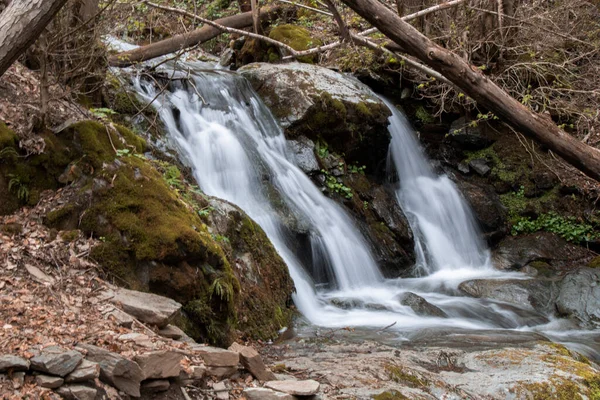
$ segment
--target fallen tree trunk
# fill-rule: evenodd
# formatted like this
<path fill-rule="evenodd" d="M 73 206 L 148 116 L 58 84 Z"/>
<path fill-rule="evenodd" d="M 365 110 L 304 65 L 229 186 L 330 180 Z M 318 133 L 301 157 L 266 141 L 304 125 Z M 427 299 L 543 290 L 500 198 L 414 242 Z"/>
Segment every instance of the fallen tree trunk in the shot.
<path fill-rule="evenodd" d="M 0 77 L 20 55 L 32 45 L 59 10 L 63 7 L 67 0 L 13 0 L 0 15 Z"/>
<path fill-rule="evenodd" d="M 223 31 L 213 26 L 206 25 L 188 33 L 173 36 L 173 37 L 128 51 L 123 52 L 113 55 L 109 59 L 109 65 L 117 67 L 126 67 L 141 62 L 192 47 L 196 45 L 207 41 L 220 35 Z M 215 20 L 214 23 L 226 27 L 238 29 L 249 27 L 253 25 L 253 15 L 251 11 Z M 280 10 L 280 7 L 271 7 L 260 11 L 260 19 L 269 19 Z"/>
<path fill-rule="evenodd" d="M 341 0 L 404 49 L 406 53 L 410 54 L 440 73 L 484 107 L 518 130 L 537 141 L 595 180 L 600 181 L 600 151 L 579 141 L 555 125 L 551 119 L 533 112 L 511 96 L 485 76 L 482 72 L 453 53 L 437 45 L 376 0 Z"/>

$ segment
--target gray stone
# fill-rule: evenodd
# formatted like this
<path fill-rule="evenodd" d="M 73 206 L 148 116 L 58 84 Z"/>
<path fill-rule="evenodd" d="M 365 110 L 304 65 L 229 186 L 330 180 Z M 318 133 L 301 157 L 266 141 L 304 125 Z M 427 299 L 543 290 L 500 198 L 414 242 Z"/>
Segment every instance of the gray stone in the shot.
<path fill-rule="evenodd" d="M 571 317 L 577 320 L 585 327 L 597 329 L 600 325 L 600 269 L 586 268 L 581 268 L 565 276 L 562 281 L 560 286 L 560 290 L 556 304 L 557 310 L 561 315 Z"/>
<path fill-rule="evenodd" d="M 31 369 L 37 371 L 49 374 L 63 377 L 70 373 L 79 365 L 83 358 L 82 354 L 73 350 L 69 350 L 56 346 L 51 346 L 42 350 L 41 354 L 38 355 L 31 358 Z"/>
<path fill-rule="evenodd" d="M 80 385 L 64 385 L 57 389 L 56 392 L 67 400 L 95 400 L 97 393 L 97 389 L 91 387 Z"/>
<path fill-rule="evenodd" d="M 219 62 L 220 65 L 226 67 L 230 66 L 234 61 L 234 57 L 235 53 L 234 53 L 233 49 L 232 49 L 228 47 L 223 52 L 220 57 Z"/>
<path fill-rule="evenodd" d="M 121 307 L 123 311 L 145 323 L 155 325 L 161 328 L 166 326 L 178 313 L 182 306 L 181 304 L 171 299 L 162 296 L 120 288 L 114 288 L 107 291 L 105 295 L 112 303 Z"/>
<path fill-rule="evenodd" d="M 47 284 L 52 285 L 55 283 L 55 279 L 52 277 L 48 275 L 38 268 L 32 265 L 26 264 L 25 263 L 25 267 L 28 272 L 32 275 L 34 279 L 43 284 Z"/>
<path fill-rule="evenodd" d="M 486 298 L 504 302 L 515 305 L 519 307 L 538 311 L 544 314 L 552 313 L 554 309 L 554 305 L 558 292 L 558 287 L 557 283 L 551 280 L 539 279 L 509 279 L 505 280 L 493 279 L 489 280 L 483 279 L 476 279 L 463 282 L 459 285 L 459 290 L 473 297 L 480 298 Z"/>
<path fill-rule="evenodd" d="M 20 371 L 22 372 L 14 372 L 12 375 L 12 385 L 14 389 L 19 389 L 23 386 L 25 379 L 25 372 Z"/>
<path fill-rule="evenodd" d="M 256 378 L 262 381 L 267 381 L 276 380 L 275 376 L 265 365 L 261 357 L 257 351 L 250 347 L 241 345 L 237 343 L 233 343 L 229 348 L 229 350 L 239 353 L 240 361 L 244 368 L 252 374 Z"/>
<path fill-rule="evenodd" d="M 457 168 L 460 172 L 464 174 L 468 174 L 470 171 L 469 165 L 465 163 L 459 163 L 457 167 Z"/>
<path fill-rule="evenodd" d="M 140 384 L 143 379 L 143 373 L 138 364 L 117 354 L 95 346 L 87 344 L 81 344 L 77 347 L 87 352 L 86 359 L 100 364 L 100 379 L 122 391 L 128 395 L 135 397 L 140 397 Z"/>
<path fill-rule="evenodd" d="M 287 143 L 295 159 L 297 165 L 307 174 L 311 174 L 319 171 L 320 169 L 315 153 L 315 146 L 313 141 L 301 135 L 297 140 L 289 140 Z"/>
<path fill-rule="evenodd" d="M 159 330 L 158 333 L 161 336 L 175 340 L 185 342 L 194 343 L 193 339 L 186 335 L 185 332 L 178 327 L 174 325 L 167 325 L 167 326 Z"/>
<path fill-rule="evenodd" d="M 422 297 L 415 294 L 411 292 L 406 292 L 399 297 L 399 301 L 402 305 L 410 307 L 417 315 L 437 317 L 444 318 L 448 317 L 446 313 L 438 307 L 430 303 Z"/>
<path fill-rule="evenodd" d="M 266 382 L 264 386 L 277 391 L 286 393 L 291 395 L 302 396 L 311 396 L 316 394 L 319 390 L 320 385 L 319 382 L 312 380 L 299 380 L 295 381 L 272 381 Z"/>
<path fill-rule="evenodd" d="M 286 393 L 279 392 L 266 388 L 246 388 L 243 392 L 247 400 L 295 400 L 295 397 Z"/>
<path fill-rule="evenodd" d="M 498 239 L 504 236 L 507 231 L 507 223 L 508 211 L 501 201 L 497 193 L 491 187 L 458 180 L 456 183 L 462 194 L 466 199 L 470 205 L 475 216 L 487 239 Z"/>
<path fill-rule="evenodd" d="M 229 390 L 226 386 L 224 382 L 218 382 L 214 384 L 213 389 L 216 393 L 216 398 L 219 400 L 228 400 L 229 398 Z"/>
<path fill-rule="evenodd" d="M 519 270 L 528 264 L 534 261 L 542 261 L 547 262 L 560 261 L 564 257 L 567 242 L 558 236 L 554 234 L 546 232 L 539 232 L 527 235 L 520 235 L 517 237 L 509 237 L 500 242 L 493 252 L 493 263 L 496 268 L 504 270 Z"/>
<path fill-rule="evenodd" d="M 11 370 L 16 371 L 27 371 L 30 366 L 30 361 L 20 357 L 12 355 L 0 355 L 0 372 L 3 372 Z"/>
<path fill-rule="evenodd" d="M 131 328 L 135 319 L 132 316 L 117 308 L 114 308 L 106 314 L 106 319 L 112 319 L 119 325 L 127 328 Z"/>
<path fill-rule="evenodd" d="M 76 383 L 90 381 L 94 380 L 100 376 L 100 366 L 98 363 L 87 360 L 84 359 L 78 367 L 65 378 L 65 382 L 70 383 Z"/>
<path fill-rule="evenodd" d="M 144 379 L 162 379 L 175 377 L 179 376 L 181 369 L 180 363 L 184 358 L 182 354 L 171 351 L 157 351 L 135 356 L 134 360 L 140 367 L 143 371 Z"/>
<path fill-rule="evenodd" d="M 159 379 L 155 380 L 152 380 L 144 381 L 141 386 L 142 393 L 143 392 L 163 392 L 169 390 L 170 386 L 170 384 L 169 380 L 165 379 Z"/>
<path fill-rule="evenodd" d="M 486 176 L 491 170 L 491 169 L 488 165 L 486 160 L 481 158 L 477 159 L 474 159 L 469 162 L 469 167 L 471 167 L 475 172 L 481 176 Z"/>
<path fill-rule="evenodd" d="M 238 373 L 238 368 L 236 367 L 215 367 L 209 366 L 206 371 L 207 375 L 214 377 L 218 379 L 222 379 L 229 378 L 233 376 Z"/>
<path fill-rule="evenodd" d="M 37 375 L 36 378 L 36 383 L 37 385 L 42 387 L 51 389 L 55 389 L 59 387 L 64 383 L 64 379 L 59 377 L 54 376 L 42 375 Z"/>
<path fill-rule="evenodd" d="M 240 359 L 240 357 L 237 352 L 214 347 L 199 345 L 195 345 L 197 346 L 192 346 L 192 350 L 201 357 L 207 366 L 216 367 L 236 367 L 236 369 Z"/>

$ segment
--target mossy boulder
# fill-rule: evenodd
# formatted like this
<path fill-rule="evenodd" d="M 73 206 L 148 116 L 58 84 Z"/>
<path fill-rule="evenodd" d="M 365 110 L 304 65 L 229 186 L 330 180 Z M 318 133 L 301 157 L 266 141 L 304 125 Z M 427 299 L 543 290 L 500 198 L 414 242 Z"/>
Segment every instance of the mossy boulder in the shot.
<path fill-rule="evenodd" d="M 303 27 L 289 24 L 285 24 L 274 27 L 270 32 L 269 37 L 287 45 L 298 51 L 302 51 L 323 45 L 320 39 L 312 37 L 310 31 Z M 308 63 L 314 63 L 317 59 L 319 55 L 308 55 L 310 56 L 299 57 L 297 61 Z M 272 49 L 269 53 L 274 55 L 271 58 L 278 54 L 276 49 Z"/>
<path fill-rule="evenodd" d="M 330 152 L 345 154 L 347 163 L 365 165 L 373 171 L 382 168 L 381 162 L 386 159 L 390 138 L 387 128 L 390 111 L 365 85 L 352 78 L 322 67 L 300 63 L 293 63 L 278 65 L 258 63 L 245 66 L 238 71 L 247 78 L 281 124 L 288 139 L 294 139 L 303 135 L 316 142 L 326 142 Z"/>

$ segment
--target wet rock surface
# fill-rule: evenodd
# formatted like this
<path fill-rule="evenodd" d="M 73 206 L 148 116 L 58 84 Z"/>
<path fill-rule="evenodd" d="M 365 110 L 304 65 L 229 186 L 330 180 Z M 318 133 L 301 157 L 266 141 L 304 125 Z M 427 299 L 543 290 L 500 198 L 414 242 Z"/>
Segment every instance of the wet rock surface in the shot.
<path fill-rule="evenodd" d="M 400 304 L 410 307 L 417 315 L 434 317 L 447 318 L 447 314 L 442 310 L 438 307 L 430 303 L 422 297 L 415 294 L 411 292 L 407 292 L 403 294 L 398 297 Z"/>
<path fill-rule="evenodd" d="M 573 318 L 580 322 L 582 326 L 597 329 L 600 325 L 600 270 L 596 268 L 581 268 L 565 276 L 562 281 L 560 286 L 560 290 L 556 304 L 559 314 Z"/>

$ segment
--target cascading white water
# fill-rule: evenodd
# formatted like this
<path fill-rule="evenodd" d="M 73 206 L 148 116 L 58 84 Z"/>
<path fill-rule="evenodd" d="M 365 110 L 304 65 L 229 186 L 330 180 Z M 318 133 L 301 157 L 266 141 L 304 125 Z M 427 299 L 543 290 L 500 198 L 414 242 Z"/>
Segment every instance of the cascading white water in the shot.
<path fill-rule="evenodd" d="M 170 90 L 160 93 L 155 81 L 138 79 L 134 81 L 138 95 L 153 103 L 166 127 L 170 140 L 184 161 L 191 167 L 200 186 L 205 193 L 229 200 L 244 209 L 264 230 L 288 266 L 296 287 L 295 305 L 313 325 L 328 327 L 383 327 L 393 324 L 397 330 L 417 330 L 430 327 L 445 327 L 465 329 L 515 328 L 528 325 L 538 317 L 527 311 L 496 302 L 460 296 L 456 286 L 466 279 L 507 277 L 504 273 L 487 269 L 488 255 L 476 236 L 475 227 L 452 226 L 452 217 L 472 225 L 469 212 L 459 194 L 447 178 L 435 178 L 418 146 L 397 111 L 391 118 L 393 139 L 392 144 L 401 148 L 392 155 L 399 158 L 397 166 L 402 184 L 399 198 L 419 234 L 418 242 L 423 251 L 420 259 L 433 274 L 420 278 L 387 280 L 382 277 L 364 240 L 350 218 L 337 203 L 326 197 L 296 165 L 286 147 L 286 141 L 275 119 L 242 77 L 226 71 L 204 70 L 205 64 L 185 62 L 185 74 L 163 67 L 172 80 Z M 408 291 L 415 293 L 443 310 L 448 318 L 419 316 L 411 308 L 400 303 L 398 296 Z M 289 218 L 291 213 L 307 231 L 311 248 L 300 259 L 284 219 Z M 315 285 L 307 271 L 311 269 L 304 261 L 312 256 L 313 266 L 330 268 L 333 281 L 328 285 Z M 415 198 L 407 197 L 405 182 L 409 182 L 414 190 L 422 190 L 419 181 L 426 182 L 426 189 Z M 433 217 L 423 208 L 419 208 L 419 201 L 439 207 Z M 430 199 L 436 191 L 443 194 L 450 189 L 449 200 Z M 412 149 L 403 161 L 402 146 Z M 441 210 L 443 201 L 453 203 Z M 273 198 L 273 192 L 279 193 L 279 200 Z M 279 209 L 282 199 L 286 210 Z M 399 143 L 406 140 L 413 140 L 407 144 Z M 454 245 L 451 239 L 459 239 Z"/>
<path fill-rule="evenodd" d="M 269 184 L 275 186 L 289 208 L 307 224 L 311 233 L 313 253 L 327 259 L 315 261 L 332 267 L 335 287 L 342 290 L 379 284 L 383 279 L 366 244 L 351 220 L 337 204 L 325 196 L 291 160 L 282 132 L 269 111 L 258 99 L 244 79 L 231 73 L 212 71 L 191 75 L 196 91 L 182 86 L 157 98 L 157 107 L 171 138 L 192 167 L 199 185 L 205 193 L 231 201 L 248 213 L 265 231 L 288 266 L 297 288 L 296 305 L 311 320 L 318 319 L 318 306 L 312 283 L 286 241 L 282 222 L 266 195 Z M 154 84 L 138 82 L 138 91 L 149 100 L 157 96 Z"/>
<path fill-rule="evenodd" d="M 436 176 L 428 162 L 410 124 L 404 115 L 389 101 L 382 99 L 392 112 L 389 130 L 392 136 L 389 155 L 399 179 L 399 186 L 396 192 L 398 201 L 406 215 L 414 234 L 418 269 L 426 275 L 443 270 L 474 269 L 490 269 L 491 265 L 489 252 L 481 239 L 470 209 L 453 182 L 446 176 Z"/>

